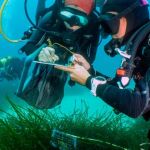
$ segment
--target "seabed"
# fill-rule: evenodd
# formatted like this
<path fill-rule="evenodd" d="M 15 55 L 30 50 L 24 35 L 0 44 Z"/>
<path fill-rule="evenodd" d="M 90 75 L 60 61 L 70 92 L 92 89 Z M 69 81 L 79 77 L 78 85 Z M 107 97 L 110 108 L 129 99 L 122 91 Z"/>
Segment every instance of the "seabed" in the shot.
<path fill-rule="evenodd" d="M 23 108 L 15 104 L 11 98 L 7 97 L 6 98 L 13 109 L 13 113 L 9 113 L 2 110 L 0 110 L 6 116 L 0 119 L 0 150 L 54 150 L 52 149 L 61 150 L 127 150 L 125 149 L 134 150 L 142 149 L 144 150 L 148 150 L 149 142 L 147 136 L 148 130 L 150 126 L 150 123 L 140 119 L 136 121 L 131 125 L 126 126 L 125 127 L 122 114 L 112 118 L 112 114 L 108 113 L 101 114 L 97 114 L 95 118 L 88 116 L 88 108 L 85 104 L 85 111 L 83 112 L 76 110 L 71 114 L 69 115 L 62 114 L 61 118 L 56 112 L 52 113 L 47 110 L 39 110 L 31 108 Z"/>

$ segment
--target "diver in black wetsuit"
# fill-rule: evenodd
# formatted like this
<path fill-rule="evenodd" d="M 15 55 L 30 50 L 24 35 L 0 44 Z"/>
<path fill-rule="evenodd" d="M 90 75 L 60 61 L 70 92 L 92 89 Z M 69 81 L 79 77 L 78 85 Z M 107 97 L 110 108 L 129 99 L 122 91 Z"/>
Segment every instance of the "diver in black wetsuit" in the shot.
<path fill-rule="evenodd" d="M 57 0 L 50 8 L 45 9 L 45 1 L 39 1 L 38 6 L 36 18 L 36 28 L 32 32 L 27 43 L 21 48 L 22 53 L 23 52 L 30 58 L 38 51 L 38 53 L 36 59 L 41 62 L 51 63 L 52 53 L 58 61 L 56 63 L 64 65 L 68 63 L 69 59 L 74 52 L 80 53 L 82 55 L 87 59 L 89 63 L 93 63 L 98 45 L 100 31 L 98 21 L 99 14 L 95 9 L 95 0 L 87 0 L 85 4 L 85 0 L 66 0 L 62 3 L 61 0 Z M 18 90 L 17 95 L 26 101 L 30 104 L 39 108 L 52 108 L 60 103 L 64 95 L 64 87 L 67 80 L 68 74 L 58 70 L 53 67 L 49 65 L 45 65 L 37 64 L 37 68 L 34 69 L 37 70 L 38 74 L 34 73 L 32 75 L 31 80 L 25 79 L 27 73 L 28 67 L 24 70 Z M 39 48 L 44 45 L 45 43 L 46 45 L 39 53 Z M 32 60 L 28 59 L 25 64 L 30 67 L 27 63 Z M 69 85 L 74 85 L 74 82 L 69 82 Z M 29 84 L 24 82 L 29 81 Z M 40 6 L 40 11 L 38 10 Z M 27 87 L 22 87 L 25 85 Z"/>
<path fill-rule="evenodd" d="M 102 12 L 100 20 L 100 23 L 105 33 L 112 36 L 112 40 L 105 46 L 105 50 L 107 54 L 113 57 L 118 53 L 123 57 L 123 61 L 120 68 L 117 71 L 116 76 L 113 80 L 95 71 L 86 60 L 80 55 L 76 54 L 76 64 L 71 67 L 57 67 L 55 68 L 69 72 L 72 80 L 77 82 L 88 87 L 95 96 L 97 96 L 110 105 L 119 111 L 131 117 L 135 118 L 143 115 L 146 120 L 150 119 L 150 24 L 148 6 L 148 2 L 145 0 L 107 0 L 102 8 Z M 133 90 L 125 88 L 131 79 L 132 77 L 135 82 L 135 89 Z M 125 51 L 121 51 L 120 48 L 125 45 Z"/>
<path fill-rule="evenodd" d="M 23 67 L 23 65 L 24 61 L 16 57 L 6 56 L 8 57 L 1 58 L 0 61 L 0 81 L 4 80 L 5 79 L 9 81 L 18 79 L 20 78 Z"/>

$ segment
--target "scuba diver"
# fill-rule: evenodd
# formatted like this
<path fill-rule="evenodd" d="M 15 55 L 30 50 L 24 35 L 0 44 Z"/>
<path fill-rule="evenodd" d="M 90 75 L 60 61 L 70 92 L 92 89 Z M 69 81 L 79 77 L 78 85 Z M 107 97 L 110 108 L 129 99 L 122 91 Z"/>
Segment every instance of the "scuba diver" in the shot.
<path fill-rule="evenodd" d="M 100 33 L 98 21 L 99 14 L 96 10 L 95 4 L 95 0 L 86 0 L 86 4 L 84 0 L 66 0 L 63 2 L 60 0 L 56 0 L 54 4 L 50 7 L 45 9 L 45 1 L 41 1 L 39 0 L 36 17 L 36 26 L 34 26 L 34 29 L 29 37 L 29 39 L 25 45 L 20 50 L 27 55 L 27 58 L 17 93 L 17 95 L 23 99 L 31 105 L 40 108 L 52 108 L 60 103 L 64 95 L 64 87 L 67 80 L 68 74 L 58 70 L 53 67 L 53 64 L 56 63 L 60 65 L 71 64 L 74 58 L 72 57 L 74 53 L 79 53 L 85 57 L 91 65 L 95 59 L 96 52 L 99 42 L 99 37 Z M 35 62 L 35 68 L 31 76 L 29 81 L 26 76 L 29 69 L 32 63 L 30 62 Z M 73 86 L 75 82 L 69 81 L 69 85 Z"/>
<path fill-rule="evenodd" d="M 0 61 L 0 81 L 4 80 L 5 79 L 9 81 L 12 80 L 20 79 L 22 70 L 23 68 L 24 61 L 16 57 L 6 56 L 8 57 L 1 58 Z"/>
<path fill-rule="evenodd" d="M 103 30 L 103 38 L 106 34 L 111 36 L 112 38 L 110 42 L 104 46 L 104 50 L 109 56 L 113 57 L 117 54 L 119 54 L 123 57 L 121 67 L 116 71 L 116 76 L 112 79 L 95 71 L 85 58 L 79 54 L 75 54 L 75 60 L 74 65 L 69 67 L 65 66 L 56 66 L 57 69 L 69 72 L 72 80 L 77 82 L 82 85 L 84 85 L 89 89 L 90 89 L 94 96 L 101 98 L 105 102 L 120 112 L 124 113 L 130 117 L 135 118 L 141 116 L 143 116 L 146 120 L 150 120 L 150 23 L 148 7 L 148 2 L 145 0 L 106 0 L 103 6 L 99 22 Z M 132 91 L 132 89 L 125 88 L 129 83 L 132 78 L 135 82 L 135 87 Z"/>
<path fill-rule="evenodd" d="M 95 5 L 96 5 L 94 0 L 89 0 L 87 5 L 85 4 L 83 0 L 65 0 L 64 4 L 60 0 L 56 0 L 56 2 L 49 8 L 45 8 L 45 4 L 46 0 L 40 1 L 42 0 L 39 0 L 37 8 L 36 19 L 37 29 L 33 30 L 33 32 L 26 45 L 21 48 L 21 51 L 28 55 L 35 51 L 39 46 L 40 48 L 41 43 L 47 42 L 49 36 L 52 43 L 56 42 L 61 44 L 71 49 L 79 52 L 87 58 L 91 64 L 94 61 L 99 38 L 99 27 L 97 23 L 98 15 L 99 15 L 97 11 L 95 9 Z M 91 53 L 91 48 L 94 52 Z"/>

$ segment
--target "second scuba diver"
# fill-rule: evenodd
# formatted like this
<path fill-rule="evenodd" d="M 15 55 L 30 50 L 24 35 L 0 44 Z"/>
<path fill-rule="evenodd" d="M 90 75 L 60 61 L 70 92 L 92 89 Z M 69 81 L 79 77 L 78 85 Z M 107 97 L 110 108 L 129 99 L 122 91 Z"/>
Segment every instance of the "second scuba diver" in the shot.
<path fill-rule="evenodd" d="M 112 36 L 112 40 L 104 47 L 105 52 L 112 57 L 119 53 L 123 58 L 121 66 L 117 71 L 115 78 L 111 79 L 94 70 L 86 60 L 84 57 L 78 54 L 75 54 L 75 58 L 76 57 L 74 66 L 66 67 L 65 65 L 64 67 L 56 66 L 56 68 L 64 71 L 69 72 L 72 80 L 84 85 L 96 96 L 100 98 L 108 104 L 116 109 L 121 112 L 131 117 L 135 118 L 143 115 L 146 120 L 150 119 L 150 23 L 148 7 L 148 2 L 145 0 L 107 0 L 103 6 L 100 19 L 100 24 L 102 27 L 104 35 L 106 34 Z M 130 81 L 132 77 L 135 82 L 135 86 L 134 90 L 125 88 Z M 124 51 L 120 50 L 121 47 L 124 48 Z"/>

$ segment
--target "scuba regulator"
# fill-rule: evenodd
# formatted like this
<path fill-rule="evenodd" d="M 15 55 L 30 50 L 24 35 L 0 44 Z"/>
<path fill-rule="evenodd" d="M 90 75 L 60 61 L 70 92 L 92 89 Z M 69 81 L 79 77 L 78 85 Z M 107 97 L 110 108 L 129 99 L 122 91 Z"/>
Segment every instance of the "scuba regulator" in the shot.
<path fill-rule="evenodd" d="M 135 32 L 128 41 L 126 45 L 124 50 L 122 51 L 118 48 L 115 49 L 115 51 L 123 57 L 122 60 L 121 66 L 120 67 L 117 71 L 116 74 L 117 79 L 118 77 L 118 85 L 122 88 L 126 87 L 129 83 L 133 74 L 133 72 L 136 67 L 135 61 L 137 60 L 138 61 L 136 57 L 137 52 L 139 47 L 142 42 L 147 36 L 150 32 L 150 22 L 148 22 L 148 23 L 144 25 Z"/>
<path fill-rule="evenodd" d="M 120 48 L 121 46 L 121 40 L 117 40 L 113 39 L 105 45 L 104 48 L 105 53 L 110 56 L 113 57 L 116 55 L 117 55 L 117 53 L 116 49 Z"/>

